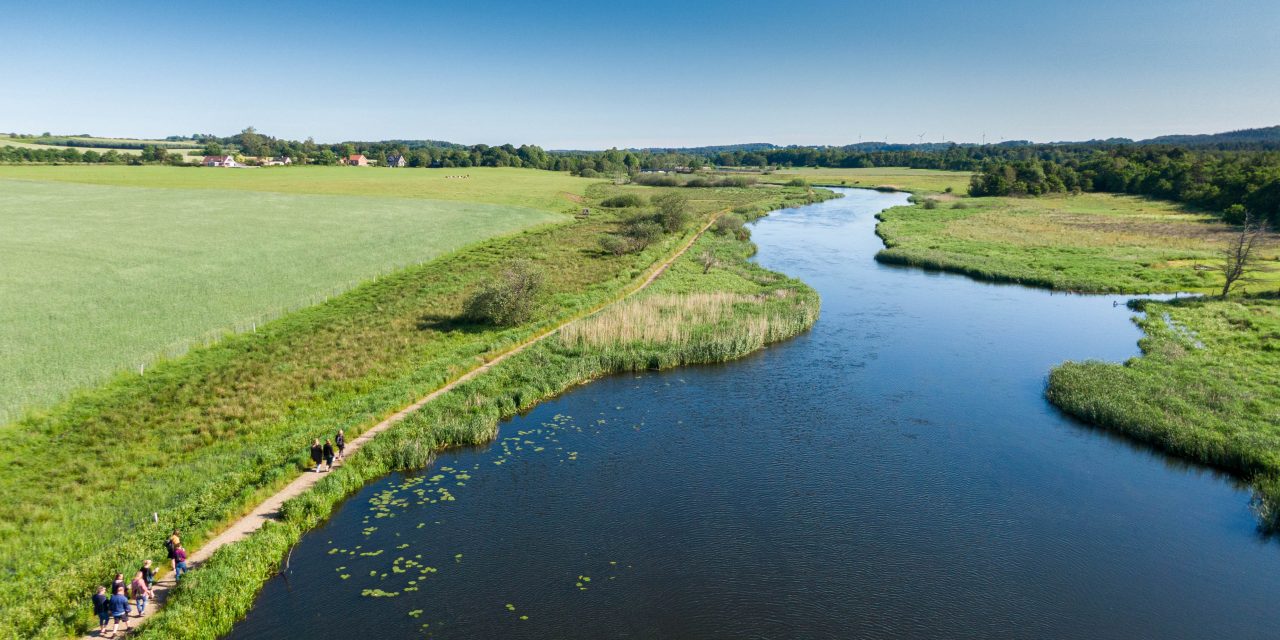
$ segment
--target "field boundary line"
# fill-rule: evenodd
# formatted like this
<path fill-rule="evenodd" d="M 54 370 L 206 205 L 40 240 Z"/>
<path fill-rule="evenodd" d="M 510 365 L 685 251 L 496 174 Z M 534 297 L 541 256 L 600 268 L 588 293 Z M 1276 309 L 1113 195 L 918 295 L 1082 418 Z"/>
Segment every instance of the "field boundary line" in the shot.
<path fill-rule="evenodd" d="M 728 209 L 717 212 L 677 249 L 664 260 L 650 267 L 647 277 L 608 300 L 570 317 L 550 328 L 522 341 L 446 383 L 414 402 L 392 413 L 347 443 L 346 455 L 355 455 L 363 445 L 437 398 L 488 371 L 496 365 L 553 335 L 565 327 L 633 296 L 649 287 L 705 233 Z M 261 502 L 246 514 L 237 519 L 191 554 L 188 559 L 191 569 L 195 569 L 222 547 L 244 539 L 259 529 L 268 521 L 278 519 L 280 511 L 285 502 L 303 493 L 326 476 L 321 473 L 304 471 L 283 488 Z M 133 628 L 137 628 L 161 608 L 170 591 L 176 585 L 171 572 L 156 581 L 154 588 L 155 596 L 150 602 L 143 616 L 130 618 Z M 82 637 L 86 639 L 101 637 L 95 631 Z"/>

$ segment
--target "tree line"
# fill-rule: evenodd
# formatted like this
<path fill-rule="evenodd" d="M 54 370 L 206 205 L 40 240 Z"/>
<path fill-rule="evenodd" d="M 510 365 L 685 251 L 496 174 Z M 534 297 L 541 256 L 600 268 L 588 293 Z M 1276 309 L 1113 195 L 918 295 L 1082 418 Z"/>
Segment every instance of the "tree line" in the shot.
<path fill-rule="evenodd" d="M 1176 147 L 1151 146 L 1147 147 L 1122 147 L 1057 158 L 999 159 L 986 162 L 972 178 L 969 192 L 975 196 L 1037 195 L 1068 192 L 1105 192 L 1134 194 L 1176 201 L 1221 214 L 1226 222 L 1240 225 L 1251 215 L 1275 227 L 1280 225 L 1280 151 L 1194 151 Z"/>

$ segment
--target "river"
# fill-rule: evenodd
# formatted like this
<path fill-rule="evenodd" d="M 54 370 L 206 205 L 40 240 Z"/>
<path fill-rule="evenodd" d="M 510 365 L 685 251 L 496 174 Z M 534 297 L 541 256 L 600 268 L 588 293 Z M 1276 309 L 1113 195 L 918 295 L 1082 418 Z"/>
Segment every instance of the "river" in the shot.
<path fill-rule="evenodd" d="M 1066 359 L 1134 357 L 1138 332 L 1121 297 L 1067 295 L 876 263 L 875 213 L 906 201 L 906 194 L 842 189 L 845 198 L 774 213 L 752 226 L 760 264 L 808 281 L 823 297 L 822 315 L 811 332 L 731 364 L 607 378 L 576 389 L 502 425 L 498 442 L 483 448 L 445 453 L 430 470 L 391 475 L 354 495 L 292 551 L 288 569 L 267 583 L 251 613 L 230 635 L 237 640 L 342 636 L 472 638 L 1265 638 L 1280 628 L 1280 547 L 1259 534 L 1247 490 L 1221 474 L 1181 462 L 1074 421 L 1052 407 L 1042 395 L 1049 368 Z"/>

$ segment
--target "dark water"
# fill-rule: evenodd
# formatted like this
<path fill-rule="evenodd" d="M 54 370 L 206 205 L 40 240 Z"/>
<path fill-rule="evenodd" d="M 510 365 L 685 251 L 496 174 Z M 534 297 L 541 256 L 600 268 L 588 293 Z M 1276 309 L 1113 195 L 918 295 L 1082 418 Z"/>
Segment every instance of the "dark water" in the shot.
<path fill-rule="evenodd" d="M 1139 336 L 1119 298 L 1072 296 L 876 264 L 875 212 L 906 200 L 904 195 L 850 190 L 844 199 L 776 213 L 754 226 L 761 264 L 805 279 L 823 294 L 823 315 L 811 333 L 734 364 L 598 380 L 503 426 L 497 445 L 443 456 L 433 468 L 412 476 L 393 475 L 362 490 L 293 551 L 289 571 L 267 583 L 254 611 L 231 634 L 237 640 L 367 634 L 379 637 L 504 638 L 1265 638 L 1280 635 L 1280 547 L 1258 536 L 1247 492 L 1213 472 L 1174 461 L 1066 419 L 1042 398 L 1046 372 L 1063 359 L 1130 357 Z M 399 596 L 361 596 L 373 588 Z"/>

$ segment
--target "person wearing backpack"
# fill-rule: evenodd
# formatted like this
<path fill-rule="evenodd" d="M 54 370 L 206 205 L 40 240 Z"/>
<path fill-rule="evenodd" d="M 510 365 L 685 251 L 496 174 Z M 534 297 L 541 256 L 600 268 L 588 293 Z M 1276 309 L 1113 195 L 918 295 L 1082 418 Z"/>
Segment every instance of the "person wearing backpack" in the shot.
<path fill-rule="evenodd" d="M 344 459 L 345 441 L 345 436 L 344 431 L 339 429 L 335 437 L 335 443 L 337 450 L 337 458 L 340 462 Z"/>
<path fill-rule="evenodd" d="M 171 570 L 176 570 L 176 563 L 175 550 L 180 544 L 179 529 L 174 529 L 169 537 L 165 540 L 165 548 L 171 563 Z"/>

